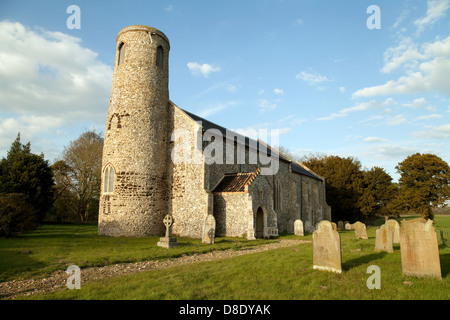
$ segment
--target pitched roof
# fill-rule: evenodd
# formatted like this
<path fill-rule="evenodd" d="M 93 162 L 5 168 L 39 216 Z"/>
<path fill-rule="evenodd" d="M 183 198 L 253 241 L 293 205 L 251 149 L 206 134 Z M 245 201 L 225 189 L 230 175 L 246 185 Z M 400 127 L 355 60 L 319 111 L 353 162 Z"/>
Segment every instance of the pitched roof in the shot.
<path fill-rule="evenodd" d="M 250 185 L 254 180 L 260 172 L 259 167 L 255 172 L 241 173 L 228 173 L 224 175 L 222 179 L 212 192 L 214 193 L 219 192 L 245 192 L 246 186 Z"/>
<path fill-rule="evenodd" d="M 268 145 L 258 139 L 256 142 L 254 139 L 249 138 L 227 129 L 208 120 L 198 116 L 192 113 L 180 108 L 186 115 L 196 122 L 200 122 L 204 132 L 205 130 L 211 129 L 215 129 L 219 130 L 222 134 L 224 138 L 227 136 L 227 131 L 232 134 L 241 138 L 241 141 L 245 141 L 245 147 L 252 148 L 256 146 L 258 152 L 262 148 L 262 152 L 266 152 L 267 155 L 276 157 L 280 160 L 289 163 L 291 168 L 292 172 L 313 178 L 321 181 L 324 179 L 319 176 L 308 169 L 303 165 L 292 161 L 273 149 Z M 175 105 L 171 100 L 170 102 Z"/>

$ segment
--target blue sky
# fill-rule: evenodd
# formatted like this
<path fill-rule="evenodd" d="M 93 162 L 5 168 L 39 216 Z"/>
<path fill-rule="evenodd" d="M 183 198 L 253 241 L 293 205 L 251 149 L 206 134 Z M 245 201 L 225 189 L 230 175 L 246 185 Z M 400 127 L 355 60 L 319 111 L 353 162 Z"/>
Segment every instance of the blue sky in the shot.
<path fill-rule="evenodd" d="M 395 166 L 413 152 L 434 153 L 450 164 L 450 0 L 410 1 L 353 0 L 335 1 L 265 0 L 225 1 L 41 1 L 1 0 L 0 5 L 0 148 L 0 157 L 4 156 L 20 130 L 23 142 L 31 141 L 33 153 L 43 153 L 51 162 L 59 157 L 65 145 L 90 127 L 104 133 L 111 85 L 117 34 L 124 27 L 137 24 L 149 25 L 163 31 L 171 42 L 169 87 L 171 100 L 180 107 L 231 129 L 280 129 L 280 144 L 298 155 L 318 153 L 357 157 L 364 167 L 381 166 L 396 180 Z M 69 29 L 66 23 L 71 14 L 65 11 L 71 4 L 80 7 L 80 29 Z M 366 22 L 373 15 L 366 11 L 371 4 L 380 7 L 380 29 L 369 29 Z"/>

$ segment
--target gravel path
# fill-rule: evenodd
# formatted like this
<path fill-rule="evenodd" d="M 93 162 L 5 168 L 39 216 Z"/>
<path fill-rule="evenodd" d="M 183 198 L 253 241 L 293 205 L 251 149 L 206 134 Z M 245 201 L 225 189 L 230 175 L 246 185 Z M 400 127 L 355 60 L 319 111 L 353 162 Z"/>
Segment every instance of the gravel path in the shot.
<path fill-rule="evenodd" d="M 311 241 L 303 240 L 279 240 L 276 242 L 255 247 L 243 248 L 237 251 L 231 249 L 223 251 L 215 251 L 203 254 L 196 254 L 189 256 L 185 255 L 179 258 L 172 259 L 161 261 L 150 261 L 131 263 L 126 263 L 100 267 L 94 267 L 81 269 L 81 285 L 94 281 L 112 277 L 138 273 L 144 271 L 159 270 L 181 265 L 193 263 L 225 259 L 247 254 L 266 251 L 281 248 L 293 246 L 303 243 L 311 243 Z M 0 282 L 0 299 L 5 299 L 10 300 L 22 295 L 32 295 L 32 294 L 49 292 L 64 288 L 69 275 L 63 270 L 54 273 L 47 278 L 38 279 L 15 280 L 4 282 Z"/>

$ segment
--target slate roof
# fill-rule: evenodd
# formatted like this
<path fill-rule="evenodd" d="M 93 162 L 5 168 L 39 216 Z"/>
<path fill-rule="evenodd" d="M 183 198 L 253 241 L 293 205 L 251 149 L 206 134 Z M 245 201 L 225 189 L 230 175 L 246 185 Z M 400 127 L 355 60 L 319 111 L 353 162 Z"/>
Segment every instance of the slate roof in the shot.
<path fill-rule="evenodd" d="M 295 162 L 294 162 L 280 154 L 275 150 L 274 150 L 268 145 L 259 140 L 255 141 L 256 140 L 246 137 L 227 129 L 208 120 L 198 116 L 192 113 L 182 109 L 191 119 L 197 122 L 201 122 L 201 125 L 203 129 L 203 132 L 209 129 L 216 129 L 220 131 L 224 137 L 226 137 L 227 131 L 231 132 L 235 135 L 241 137 L 245 142 L 245 146 L 249 148 L 256 145 L 259 151 L 261 147 L 265 151 L 268 156 L 275 156 L 280 160 L 289 163 L 291 168 L 292 172 L 313 178 L 319 180 L 323 180 L 321 177 L 306 169 L 301 165 Z"/>
<path fill-rule="evenodd" d="M 219 192 L 246 192 L 245 187 L 251 184 L 260 172 L 259 167 L 255 172 L 243 173 L 228 173 L 224 175 L 222 179 L 212 192 L 214 193 Z"/>

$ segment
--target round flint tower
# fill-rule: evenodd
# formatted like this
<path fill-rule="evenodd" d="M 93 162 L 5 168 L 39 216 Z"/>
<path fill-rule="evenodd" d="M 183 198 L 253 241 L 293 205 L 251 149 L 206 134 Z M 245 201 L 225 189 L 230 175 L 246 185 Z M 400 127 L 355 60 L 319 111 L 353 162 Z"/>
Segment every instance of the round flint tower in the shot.
<path fill-rule="evenodd" d="M 105 130 L 102 170 L 102 184 L 99 214 L 99 234 L 110 236 L 137 236 L 162 235 L 164 231 L 163 218 L 167 213 L 169 196 L 167 182 L 168 167 L 167 163 L 169 114 L 168 105 L 169 100 L 168 83 L 168 55 L 170 47 L 168 38 L 159 30 L 146 26 L 136 25 L 124 28 L 118 34 L 110 103 Z"/>

